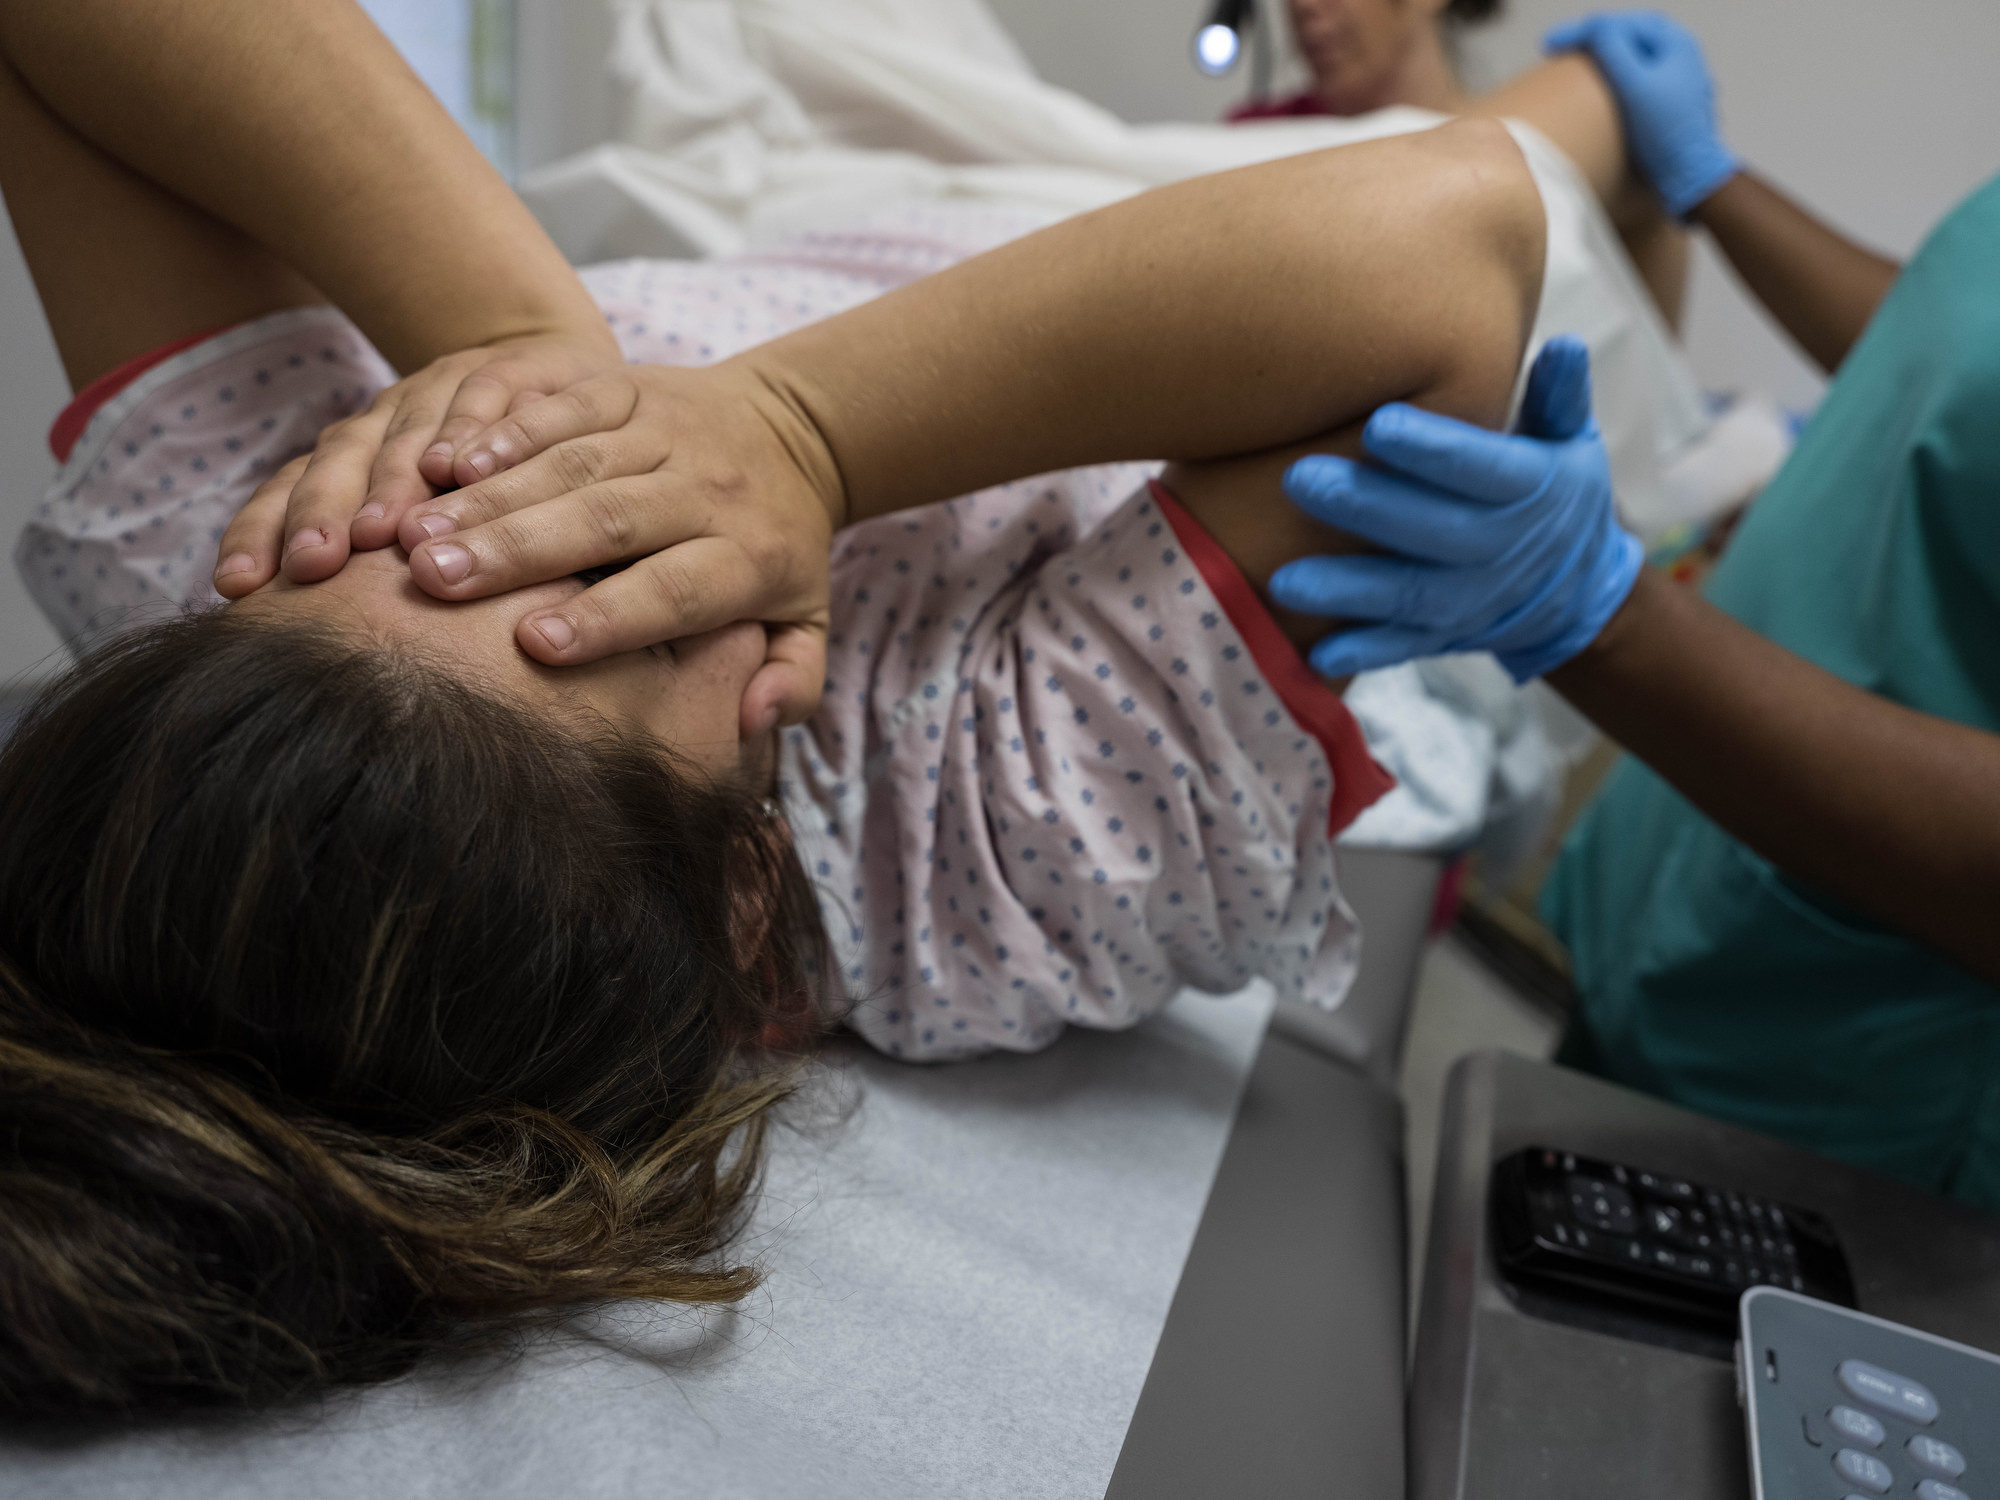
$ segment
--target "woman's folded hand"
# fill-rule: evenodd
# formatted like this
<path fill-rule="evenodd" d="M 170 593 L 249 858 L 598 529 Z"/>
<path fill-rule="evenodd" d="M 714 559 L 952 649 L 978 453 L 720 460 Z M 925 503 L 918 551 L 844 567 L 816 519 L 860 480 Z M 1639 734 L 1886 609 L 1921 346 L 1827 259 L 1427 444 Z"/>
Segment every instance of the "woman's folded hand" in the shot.
<path fill-rule="evenodd" d="M 312 454 L 291 463 L 260 487 L 223 534 L 214 585 L 225 598 L 241 598 L 283 571 L 295 583 L 317 582 L 339 571 L 352 550 L 374 550 L 395 541 L 404 512 L 452 482 L 453 453 L 515 408 L 624 363 L 616 343 L 602 326 L 528 335 L 445 356 L 384 390 L 367 409 L 324 430 Z"/>
<path fill-rule="evenodd" d="M 399 526 L 417 583 L 439 599 L 486 597 L 553 578 L 626 564 L 562 604 L 522 618 L 516 639 L 527 654 L 548 665 L 571 665 L 752 619 L 770 630 L 770 657 L 745 703 L 746 730 L 802 720 L 816 707 L 823 683 L 830 540 L 845 511 L 839 468 L 809 414 L 745 365 L 730 363 L 701 371 L 649 365 L 624 367 L 523 406 L 459 450 L 455 477 L 467 486 L 408 507 Z"/>

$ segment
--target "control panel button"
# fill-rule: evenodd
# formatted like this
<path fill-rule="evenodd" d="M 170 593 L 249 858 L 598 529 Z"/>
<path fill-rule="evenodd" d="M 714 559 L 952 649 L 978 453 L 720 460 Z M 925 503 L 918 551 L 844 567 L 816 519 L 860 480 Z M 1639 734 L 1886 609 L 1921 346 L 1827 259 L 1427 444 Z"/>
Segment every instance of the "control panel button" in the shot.
<path fill-rule="evenodd" d="M 1832 1407 L 1827 1416 L 1828 1425 L 1838 1437 L 1848 1442 L 1873 1449 L 1880 1446 L 1886 1439 L 1886 1430 L 1880 1421 L 1866 1413 L 1843 1405 Z"/>
<path fill-rule="evenodd" d="M 1906 1450 L 1913 1464 L 1924 1473 L 1948 1480 L 1955 1479 L 1965 1473 L 1967 1465 L 1964 1456 L 1952 1445 L 1927 1434 L 1918 1434 L 1910 1439 L 1906 1446 Z"/>
<path fill-rule="evenodd" d="M 1570 1208 L 1574 1219 L 1590 1227 L 1619 1234 L 1633 1234 L 1639 1229 L 1635 1202 L 1628 1191 L 1612 1182 L 1579 1174 L 1571 1176 L 1568 1183 Z"/>
<path fill-rule="evenodd" d="M 1893 1474 L 1888 1465 L 1878 1457 L 1852 1449 L 1842 1449 L 1833 1458 L 1833 1468 L 1847 1481 L 1878 1494 L 1886 1494 L 1893 1486 Z"/>
<path fill-rule="evenodd" d="M 1970 1500 L 1969 1496 L 1963 1491 L 1953 1486 L 1934 1479 L 1925 1479 L 1917 1484 L 1916 1493 L 1920 1500 Z"/>
<path fill-rule="evenodd" d="M 1837 1367 L 1837 1379 L 1843 1390 L 1867 1406 L 1921 1425 L 1928 1425 L 1936 1420 L 1940 1410 L 1935 1396 L 1919 1383 L 1863 1361 L 1849 1359 Z"/>

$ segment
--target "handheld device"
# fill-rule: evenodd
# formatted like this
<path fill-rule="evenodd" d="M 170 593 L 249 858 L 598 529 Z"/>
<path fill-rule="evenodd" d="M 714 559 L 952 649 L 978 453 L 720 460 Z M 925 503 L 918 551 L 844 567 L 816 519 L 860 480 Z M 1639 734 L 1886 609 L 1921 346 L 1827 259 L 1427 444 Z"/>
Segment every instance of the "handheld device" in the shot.
<path fill-rule="evenodd" d="M 1741 1298 L 1738 1374 L 1757 1500 L 1870 1500 L 1889 1493 L 1925 1500 L 1961 1500 L 2000 1494 L 2000 1356 L 1768 1285 Z"/>
<path fill-rule="evenodd" d="M 1545 1147 L 1532 1147 L 1502 1160 L 1495 1168 L 1491 1190 L 1497 1258 L 1505 1275 L 1649 1306 L 1733 1332 L 1740 1295 L 1756 1287 L 1777 1287 L 1847 1306 L 1854 1302 L 1853 1284 L 1843 1251 L 1826 1219 L 1807 1210 L 1736 1191 Z"/>

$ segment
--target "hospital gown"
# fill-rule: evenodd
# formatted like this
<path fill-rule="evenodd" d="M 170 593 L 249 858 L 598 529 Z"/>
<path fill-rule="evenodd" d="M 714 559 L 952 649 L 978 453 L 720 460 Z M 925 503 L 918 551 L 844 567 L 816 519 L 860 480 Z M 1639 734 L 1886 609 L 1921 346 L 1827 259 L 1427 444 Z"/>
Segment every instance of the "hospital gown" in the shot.
<path fill-rule="evenodd" d="M 1067 1024 L 1124 1027 L 1159 1009 L 1183 985 L 1230 993 L 1258 977 L 1305 1001 L 1337 1005 L 1355 973 L 1359 934 L 1337 887 L 1331 836 L 1389 785 L 1340 699 L 1306 670 L 1227 557 L 1137 464 L 1057 474 L 870 521 L 837 538 L 827 691 L 821 712 L 782 741 L 781 796 L 837 954 L 842 1007 L 852 1028 L 890 1055 L 923 1061 L 1047 1045 Z M 209 581 L 222 528 L 258 482 L 394 378 L 360 334 L 331 308 L 280 312 L 120 373 L 84 395 L 58 432 L 76 444 L 16 553 L 32 592 L 72 641 L 215 601 Z M 916 209 L 895 225 L 800 237 L 766 255 L 729 262 L 625 262 L 584 273 L 630 359 L 705 365 L 944 266 L 1029 228 L 1003 215 Z"/>

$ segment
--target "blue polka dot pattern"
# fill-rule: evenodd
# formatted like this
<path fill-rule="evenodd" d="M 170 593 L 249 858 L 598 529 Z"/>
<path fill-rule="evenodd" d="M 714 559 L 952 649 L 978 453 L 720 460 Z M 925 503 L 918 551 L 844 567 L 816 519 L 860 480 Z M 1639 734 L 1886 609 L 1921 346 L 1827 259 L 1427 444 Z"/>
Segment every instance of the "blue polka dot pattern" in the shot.
<path fill-rule="evenodd" d="M 807 864 L 830 872 L 819 884 L 857 1032 L 890 1055 L 931 1061 L 1046 1045 L 1068 1024 L 1118 1028 L 1138 1022 L 1186 985 L 1221 994 L 1264 976 L 1289 995 L 1320 1000 L 1345 994 L 1358 952 L 1354 924 L 1339 897 L 1327 827 L 1332 779 L 1322 748 L 1283 709 L 1206 583 L 1177 546 L 1137 466 L 1110 466 L 1025 482 L 855 526 L 836 540 L 828 690 L 820 715 L 785 738 L 781 773 L 785 803 Z"/>
<path fill-rule="evenodd" d="M 219 603 L 210 582 L 223 529 L 260 482 L 313 444 L 321 428 L 363 408 L 396 376 L 354 327 L 335 310 L 321 307 L 283 311 L 204 341 L 146 372 L 97 411 L 21 536 L 15 559 L 30 592 L 61 634 L 74 645 L 130 624 L 169 617 L 184 606 Z"/>

